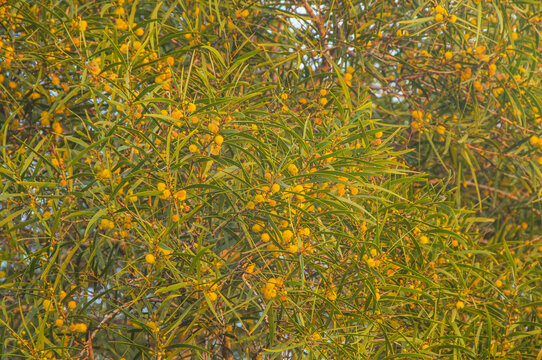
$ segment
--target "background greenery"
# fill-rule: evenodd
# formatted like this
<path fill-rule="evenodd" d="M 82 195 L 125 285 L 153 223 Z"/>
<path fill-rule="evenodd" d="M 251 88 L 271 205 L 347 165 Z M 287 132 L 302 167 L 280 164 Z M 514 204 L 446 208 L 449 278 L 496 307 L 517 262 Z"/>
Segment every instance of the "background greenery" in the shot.
<path fill-rule="evenodd" d="M 258 1 L 34 1 L 0 0 L 1 111 L 0 280 L 0 359 L 457 359 L 542 359 L 541 202 L 542 159 L 540 34 L 542 5 L 537 1 Z"/>

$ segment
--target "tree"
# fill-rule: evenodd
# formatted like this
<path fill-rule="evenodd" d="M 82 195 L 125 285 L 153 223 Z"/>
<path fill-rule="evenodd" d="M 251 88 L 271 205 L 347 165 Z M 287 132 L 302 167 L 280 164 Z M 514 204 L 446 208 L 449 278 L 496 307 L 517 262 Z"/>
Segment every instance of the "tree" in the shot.
<path fill-rule="evenodd" d="M 535 2 L 487 1 L 424 3 L 401 1 L 317 2 L 115 1 L 10 1 L 1 4 L 0 52 L 2 85 L 0 235 L 1 352 L 5 358 L 108 359 L 372 359 L 405 358 L 539 359 L 541 339 L 541 282 L 540 149 L 540 4 Z"/>

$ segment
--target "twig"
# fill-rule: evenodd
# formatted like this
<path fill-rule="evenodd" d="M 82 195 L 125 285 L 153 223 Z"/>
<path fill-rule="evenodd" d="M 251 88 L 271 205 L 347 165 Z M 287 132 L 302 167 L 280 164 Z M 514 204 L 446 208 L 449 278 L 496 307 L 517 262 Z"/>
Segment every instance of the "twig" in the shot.
<path fill-rule="evenodd" d="M 519 198 L 518 197 L 514 195 L 499 189 L 486 185 L 481 184 L 477 184 L 471 181 L 466 181 L 463 183 L 469 186 L 476 186 L 481 189 L 486 190 L 492 191 L 496 193 L 504 196 L 509 198 L 513 200 L 519 200 Z"/>
<path fill-rule="evenodd" d="M 99 325 L 97 327 L 92 333 L 89 337 L 86 345 L 80 353 L 79 358 L 81 358 L 85 352 L 89 353 L 90 358 L 93 359 L 93 356 L 92 341 L 101 327 L 107 322 L 113 318 L 121 309 L 122 308 L 117 308 L 103 318 Z"/>
<path fill-rule="evenodd" d="M 324 19 L 320 16 L 316 15 L 307 0 L 302 0 L 304 9 L 306 10 L 308 15 L 312 18 L 315 23 L 317 28 L 320 35 L 320 40 L 322 49 L 325 55 L 329 56 L 330 56 L 327 39 L 327 31 L 324 23 Z M 328 59 L 324 55 L 323 62 L 322 66 L 325 71 L 330 67 Z"/>

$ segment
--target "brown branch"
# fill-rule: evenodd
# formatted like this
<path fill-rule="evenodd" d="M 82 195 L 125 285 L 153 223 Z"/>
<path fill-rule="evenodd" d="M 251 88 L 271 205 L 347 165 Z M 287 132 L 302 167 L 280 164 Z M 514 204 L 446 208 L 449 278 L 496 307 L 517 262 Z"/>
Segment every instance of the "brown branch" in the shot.
<path fill-rule="evenodd" d="M 325 57 L 327 56 L 331 57 L 328 46 L 327 37 L 327 28 L 326 30 L 324 19 L 320 16 L 315 13 L 308 2 L 308 0 L 302 0 L 304 9 L 308 12 L 307 13 L 312 19 L 316 25 L 318 32 L 319 32 L 321 45 L 323 51 L 326 56 L 323 57 L 323 62 L 322 67 L 324 71 L 328 71 L 330 65 L 328 59 Z"/>
<path fill-rule="evenodd" d="M 86 346 L 84 347 L 79 356 L 79 358 L 82 358 L 83 354 L 86 352 L 90 355 L 90 359 L 94 359 L 93 354 L 92 341 L 101 327 L 107 322 L 113 318 L 121 309 L 122 308 L 117 308 L 104 317 L 100 323 L 97 327 L 88 338 Z"/>
<path fill-rule="evenodd" d="M 477 184 L 471 181 L 465 181 L 464 184 L 468 186 L 472 186 L 480 188 L 480 189 L 492 191 L 496 193 L 509 198 L 513 200 L 519 200 L 519 198 L 518 197 L 514 195 L 499 189 L 486 185 L 481 184 Z"/>
<path fill-rule="evenodd" d="M 302 0 L 303 4 L 303 5 L 309 16 L 313 19 L 316 24 L 321 37 L 321 40 L 327 44 L 326 35 L 327 35 L 327 31 L 326 31 L 323 19 L 319 16 L 315 14 L 313 10 L 309 4 L 307 0 Z"/>

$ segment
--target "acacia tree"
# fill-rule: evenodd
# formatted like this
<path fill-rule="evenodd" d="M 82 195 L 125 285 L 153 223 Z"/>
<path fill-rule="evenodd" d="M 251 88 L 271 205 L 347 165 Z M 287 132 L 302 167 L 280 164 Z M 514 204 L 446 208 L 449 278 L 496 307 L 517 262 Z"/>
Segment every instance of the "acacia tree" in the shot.
<path fill-rule="evenodd" d="M 540 6 L 537 2 L 486 1 L 441 2 L 380 1 L 336 2 L 280 1 L 245 2 L 191 1 L 11 1 L 1 4 L 1 166 L 0 358 L 59 359 L 367 359 L 371 358 L 538 359 L 541 341 L 540 188 Z"/>

